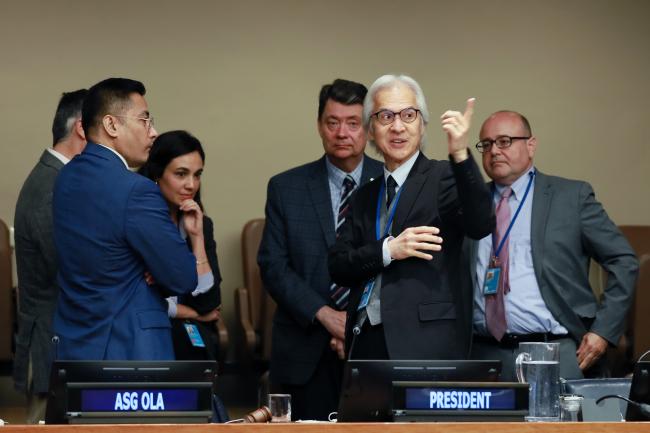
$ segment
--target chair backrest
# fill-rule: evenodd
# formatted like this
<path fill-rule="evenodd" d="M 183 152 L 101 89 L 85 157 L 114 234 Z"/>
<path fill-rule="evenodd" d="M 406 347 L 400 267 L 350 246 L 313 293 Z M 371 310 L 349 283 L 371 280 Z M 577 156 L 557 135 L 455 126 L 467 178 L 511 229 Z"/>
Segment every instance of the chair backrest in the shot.
<path fill-rule="evenodd" d="M 12 253 L 10 243 L 8 226 L 0 219 L 0 360 L 10 360 L 12 356 L 13 311 L 13 296 L 12 292 L 13 288 L 12 279 Z"/>
<path fill-rule="evenodd" d="M 562 392 L 566 394 L 575 394 L 582 395 L 584 398 L 596 400 L 606 395 L 619 395 L 627 398 L 630 394 L 631 378 L 604 378 L 602 379 L 584 379 L 564 380 L 562 383 Z M 621 399 L 618 403 L 621 415 L 625 415 L 627 407 L 627 403 Z"/>
<path fill-rule="evenodd" d="M 270 359 L 272 318 L 276 307 L 275 303 L 264 288 L 261 278 L 260 271 L 257 261 L 257 256 L 265 224 L 265 219 L 259 218 L 248 221 L 245 225 L 242 232 L 242 253 L 244 280 L 244 285 L 248 291 L 249 301 L 251 316 L 250 320 L 254 328 L 260 337 L 259 357 L 264 360 Z"/>
<path fill-rule="evenodd" d="M 628 323 L 633 335 L 633 340 L 634 358 L 636 359 L 650 349 L 650 315 L 646 312 L 650 306 L 650 226 L 630 225 L 620 226 L 621 230 L 630 243 L 638 257 L 640 265 L 639 273 L 633 305 L 628 316 Z"/>

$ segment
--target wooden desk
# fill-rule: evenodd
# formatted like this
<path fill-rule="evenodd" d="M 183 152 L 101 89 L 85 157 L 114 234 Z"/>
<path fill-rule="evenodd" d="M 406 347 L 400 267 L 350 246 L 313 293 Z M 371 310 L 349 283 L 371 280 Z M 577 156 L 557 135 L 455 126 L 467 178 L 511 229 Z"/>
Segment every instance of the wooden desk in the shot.
<path fill-rule="evenodd" d="M 309 424 L 305 423 L 281 424 L 248 424 L 162 425 L 60 425 L 22 426 L 16 425 L 0 427 L 0 433 L 109 433 L 113 432 L 136 433 L 277 433 L 285 432 L 296 433 L 458 433 L 613 433 L 650 432 L 650 423 L 500 423 L 478 422 L 474 423 L 328 423 Z"/>

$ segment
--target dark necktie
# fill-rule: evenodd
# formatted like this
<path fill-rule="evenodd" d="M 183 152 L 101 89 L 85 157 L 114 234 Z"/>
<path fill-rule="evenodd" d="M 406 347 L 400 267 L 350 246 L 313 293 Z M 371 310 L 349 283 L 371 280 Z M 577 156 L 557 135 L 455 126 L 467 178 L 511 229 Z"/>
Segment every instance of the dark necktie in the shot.
<path fill-rule="evenodd" d="M 496 294 L 485 296 L 485 305 L 486 321 L 488 330 L 499 342 L 507 329 L 507 325 L 505 311 L 505 302 L 504 297 L 509 291 L 509 238 L 506 238 L 498 258 L 499 266 L 501 270 Z M 494 239 L 496 243 L 492 250 L 496 250 L 510 223 L 510 209 L 508 200 L 512 192 L 511 187 L 506 187 L 502 192 L 500 200 L 496 208 L 496 219 L 497 223 L 495 231 Z"/>
<path fill-rule="evenodd" d="M 387 179 L 387 200 L 386 204 L 387 208 L 390 208 L 390 206 L 395 196 L 396 192 L 397 184 L 393 177 L 389 175 Z"/>
<path fill-rule="evenodd" d="M 349 210 L 349 199 L 356 186 L 356 183 L 350 175 L 347 175 L 342 184 L 341 197 L 337 219 L 336 232 L 337 238 L 339 235 L 342 227 L 344 223 Z M 335 306 L 339 310 L 344 310 L 347 306 L 350 289 L 347 287 L 340 286 L 335 283 L 330 286 L 330 296 Z"/>

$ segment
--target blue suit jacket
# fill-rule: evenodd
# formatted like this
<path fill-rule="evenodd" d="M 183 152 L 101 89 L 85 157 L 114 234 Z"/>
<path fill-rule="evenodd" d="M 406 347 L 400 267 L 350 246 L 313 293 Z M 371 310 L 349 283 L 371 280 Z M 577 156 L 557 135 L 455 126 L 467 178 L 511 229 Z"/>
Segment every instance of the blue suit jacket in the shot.
<path fill-rule="evenodd" d="M 165 295 L 190 293 L 197 285 L 196 262 L 169 216 L 169 210 L 156 185 L 147 178 L 129 171 L 114 152 L 89 142 L 85 150 L 62 169 L 55 186 L 53 203 L 54 237 L 59 267 L 58 281 L 61 289 L 54 321 L 54 333 L 59 338 L 55 356 L 59 359 L 118 360 L 149 359 L 174 359 Z M 157 284 L 149 287 L 144 279 L 145 270 L 151 272 Z"/>
<path fill-rule="evenodd" d="M 281 384 L 303 384 L 311 377 L 324 350 L 328 349 L 329 333 L 314 317 L 319 309 L 330 302 L 329 293 L 331 282 L 327 267 L 327 250 L 334 244 L 336 237 L 325 156 L 318 160 L 292 169 L 271 178 L 268 185 L 265 228 L 259 251 L 258 262 L 265 287 L 277 303 L 273 326 L 271 364 L 271 382 Z M 364 160 L 361 183 L 365 183 L 372 177 L 381 176 L 383 164 L 366 156 Z"/>

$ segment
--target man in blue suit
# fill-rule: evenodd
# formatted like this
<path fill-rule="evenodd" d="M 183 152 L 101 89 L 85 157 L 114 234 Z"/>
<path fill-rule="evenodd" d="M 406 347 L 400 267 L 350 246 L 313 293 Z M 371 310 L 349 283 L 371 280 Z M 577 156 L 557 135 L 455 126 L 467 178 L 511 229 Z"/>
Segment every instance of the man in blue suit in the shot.
<path fill-rule="evenodd" d="M 144 163 L 157 134 L 144 97 L 145 89 L 142 83 L 128 79 L 110 78 L 93 86 L 84 100 L 82 111 L 82 124 L 88 143 L 85 150 L 62 169 L 55 186 L 53 203 L 54 239 L 59 265 L 58 281 L 61 289 L 54 321 L 56 358 L 80 360 L 161 360 L 174 358 L 165 295 L 190 293 L 197 285 L 196 263 L 206 259 L 192 255 L 169 217 L 168 208 L 153 181 L 128 170 Z M 185 229 L 191 237 L 202 237 L 201 215 L 191 215 Z M 145 271 L 151 273 L 157 284 L 149 285 L 145 281 Z"/>
<path fill-rule="evenodd" d="M 270 373 L 271 382 L 292 395 L 292 419 L 327 419 L 329 413 L 337 409 L 340 386 L 341 366 L 336 350 L 342 355 L 348 290 L 344 287 L 333 286 L 327 270 L 327 252 L 336 240 L 336 228 L 343 223 L 352 192 L 358 186 L 381 174 L 381 163 L 365 156 L 366 135 L 362 126 L 362 105 L 367 89 L 360 83 L 338 79 L 331 84 L 323 86 L 320 93 L 317 126 L 326 153 L 322 158 L 274 176 L 269 182 L 266 209 L 266 224 L 258 258 L 264 285 L 278 305 L 274 319 Z"/>

